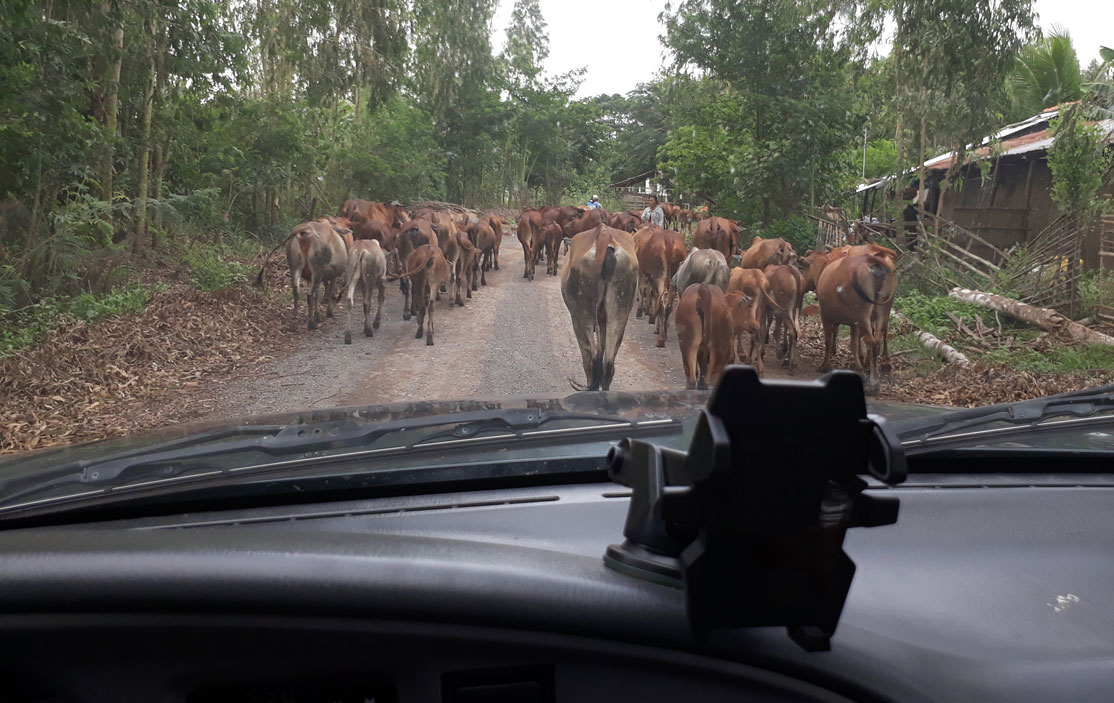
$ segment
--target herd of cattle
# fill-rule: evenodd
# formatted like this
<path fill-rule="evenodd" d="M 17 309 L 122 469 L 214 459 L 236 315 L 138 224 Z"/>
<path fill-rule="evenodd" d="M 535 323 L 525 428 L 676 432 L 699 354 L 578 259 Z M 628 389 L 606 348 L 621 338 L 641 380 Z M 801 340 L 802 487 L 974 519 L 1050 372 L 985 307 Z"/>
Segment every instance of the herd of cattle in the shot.
<path fill-rule="evenodd" d="M 523 208 L 515 224 L 524 259 L 523 278 L 532 281 L 543 256 L 547 275 L 560 275 L 562 296 L 569 311 L 584 367 L 587 390 L 609 389 L 631 308 L 655 326 L 657 347 L 665 347 L 672 315 L 689 389 L 714 384 L 725 367 L 736 360 L 763 370 L 766 344 L 774 335 L 777 355 L 793 374 L 799 362 L 800 317 L 805 293 L 816 291 L 826 350 L 819 371 L 830 369 L 840 324 L 850 326 L 852 356 L 858 369 L 866 373 L 868 390 L 877 390 L 880 359 L 888 357 L 888 323 L 896 286 L 896 252 L 873 243 L 797 254 L 786 240 L 755 237 L 747 249 L 740 249 L 738 223 L 714 216 L 696 221 L 693 212 L 663 203 L 668 229 L 643 222 L 637 210 L 611 214 L 601 208 L 561 207 Z M 486 282 L 486 271 L 499 269 L 499 248 L 505 233 L 503 218 L 427 208 L 409 211 L 398 204 L 349 199 L 337 215 L 298 225 L 284 242 L 290 269 L 294 304 L 291 328 L 297 326 L 298 300 L 305 282 L 309 329 L 320 323 L 320 295 L 325 294 L 327 313 L 332 318 L 338 283 L 346 282 L 348 320 L 344 343 L 351 343 L 351 322 L 356 284 L 363 281 L 364 334 L 370 337 L 380 324 L 386 283 L 397 279 L 405 299 L 403 318 L 417 317 L 416 340 L 425 335 L 427 345 L 434 344 L 433 305 L 444 292 L 451 305 L 460 305 Z M 372 291 L 378 301 L 375 316 L 371 317 Z M 691 249 L 679 228 L 691 231 Z"/>

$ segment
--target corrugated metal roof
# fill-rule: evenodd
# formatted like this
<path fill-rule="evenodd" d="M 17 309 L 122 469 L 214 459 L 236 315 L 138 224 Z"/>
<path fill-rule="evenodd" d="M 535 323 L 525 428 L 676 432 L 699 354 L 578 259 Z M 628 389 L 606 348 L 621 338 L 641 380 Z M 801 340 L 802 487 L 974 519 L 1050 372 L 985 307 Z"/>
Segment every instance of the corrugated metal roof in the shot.
<path fill-rule="evenodd" d="M 979 147 L 968 152 L 967 158 L 973 160 L 988 158 L 991 154 L 991 145 L 997 143 L 998 147 L 994 150 L 998 156 L 1010 156 L 1046 150 L 1055 142 L 1048 127 L 1013 138 L 1006 137 L 1049 122 L 1059 114 L 1061 107 L 1074 103 L 1065 104 L 1051 107 L 1023 121 L 1006 126 L 990 137 L 985 138 Z M 948 152 L 927 160 L 924 165 L 927 169 L 937 171 L 945 170 L 954 163 L 955 152 Z M 893 177 L 888 177 L 861 184 L 856 189 L 857 194 L 880 186 L 890 181 Z M 1114 120 L 1103 120 L 1096 123 L 1100 128 L 1108 133 L 1108 143 L 1114 143 Z M 905 176 L 917 171 L 920 166 L 913 166 L 905 171 Z"/>

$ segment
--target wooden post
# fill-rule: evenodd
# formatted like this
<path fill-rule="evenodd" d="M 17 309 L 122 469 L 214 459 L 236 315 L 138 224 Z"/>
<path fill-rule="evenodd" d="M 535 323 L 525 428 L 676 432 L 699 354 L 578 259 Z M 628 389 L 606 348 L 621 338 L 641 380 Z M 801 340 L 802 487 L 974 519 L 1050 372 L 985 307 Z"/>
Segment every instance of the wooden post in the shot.
<path fill-rule="evenodd" d="M 1032 187 L 1032 180 L 1036 162 L 1036 157 L 1028 157 L 1029 167 L 1027 172 L 1026 185 L 1026 223 L 1025 241 L 1027 242 L 1031 240 L 1030 231 L 1031 209 Z"/>

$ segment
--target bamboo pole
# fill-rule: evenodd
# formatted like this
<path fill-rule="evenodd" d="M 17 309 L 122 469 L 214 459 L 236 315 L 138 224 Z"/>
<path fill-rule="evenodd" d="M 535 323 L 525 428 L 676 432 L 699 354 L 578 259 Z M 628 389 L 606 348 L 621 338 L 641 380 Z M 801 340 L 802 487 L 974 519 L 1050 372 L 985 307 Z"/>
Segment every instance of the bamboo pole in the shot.
<path fill-rule="evenodd" d="M 913 327 L 914 334 L 924 347 L 935 354 L 948 364 L 963 368 L 969 367 L 972 363 L 963 353 L 947 344 L 929 332 L 918 329 L 906 318 L 897 311 L 891 311 L 891 318 L 901 324 L 908 324 Z"/>
<path fill-rule="evenodd" d="M 1053 309 L 1034 306 L 999 295 L 957 287 L 952 289 L 949 294 L 952 298 L 989 308 L 1000 312 L 1055 334 L 1060 334 L 1074 341 L 1086 343 L 1114 345 L 1114 338 L 1078 324 Z"/>

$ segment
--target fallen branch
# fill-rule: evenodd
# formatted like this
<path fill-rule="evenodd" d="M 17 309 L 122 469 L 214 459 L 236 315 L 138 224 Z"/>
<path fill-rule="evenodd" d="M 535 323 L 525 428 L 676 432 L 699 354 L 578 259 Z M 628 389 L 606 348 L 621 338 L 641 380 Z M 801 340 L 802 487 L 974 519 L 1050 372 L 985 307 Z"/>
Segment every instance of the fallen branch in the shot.
<path fill-rule="evenodd" d="M 1061 335 L 1078 342 L 1109 345 L 1114 346 L 1114 338 L 1078 324 L 1053 309 L 1034 306 L 999 295 L 957 287 L 952 289 L 949 294 L 952 298 L 992 309 L 1055 334 Z"/>
<path fill-rule="evenodd" d="M 963 368 L 970 366 L 971 362 L 964 354 L 928 332 L 916 329 L 914 325 L 914 334 L 924 347 L 935 354 L 947 363 Z M 913 326 L 909 320 L 896 311 L 891 311 L 891 317 L 900 324 L 907 324 Z"/>

